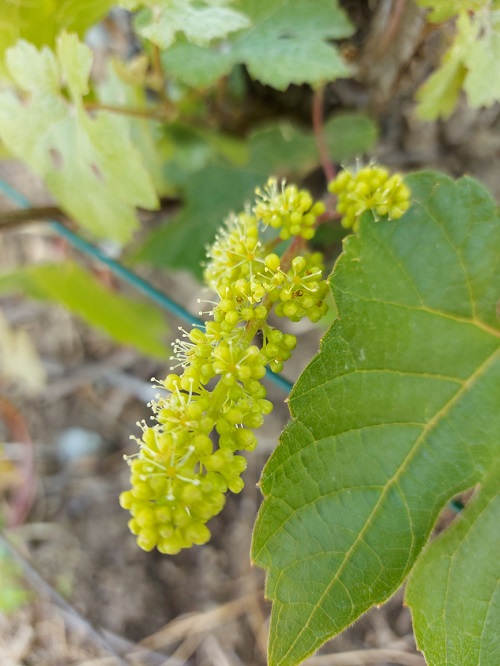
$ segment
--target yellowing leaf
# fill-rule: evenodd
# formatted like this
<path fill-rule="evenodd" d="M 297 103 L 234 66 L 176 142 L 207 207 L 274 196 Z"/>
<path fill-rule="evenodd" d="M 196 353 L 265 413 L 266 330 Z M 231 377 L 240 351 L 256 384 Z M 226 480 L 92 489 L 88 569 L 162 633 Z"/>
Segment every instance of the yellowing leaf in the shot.
<path fill-rule="evenodd" d="M 454 110 L 466 74 L 466 70 L 463 61 L 473 36 L 459 33 L 443 58 L 440 66 L 419 89 L 416 95 L 418 102 L 417 113 L 419 117 L 425 120 L 431 120 L 439 117 L 448 118 Z"/>
<path fill-rule="evenodd" d="M 128 116 L 121 119 L 122 123 L 127 123 L 131 140 L 138 151 L 153 183 L 156 192 L 161 196 L 174 193 L 173 189 L 165 175 L 164 165 L 168 158 L 165 136 L 166 132 L 165 125 L 146 117 Z M 121 61 L 112 60 L 107 68 L 105 81 L 97 87 L 97 95 L 100 102 L 105 105 L 127 107 L 148 112 L 148 96 L 143 79 L 139 85 L 133 80 L 135 71 L 127 69 Z M 141 58 L 137 63 L 138 67 L 137 78 L 145 79 L 141 72 L 147 65 L 147 58 Z"/>
<path fill-rule="evenodd" d="M 420 6 L 432 9 L 431 13 L 429 14 L 428 19 L 433 22 L 441 22 L 449 19 L 464 11 L 476 11 L 489 4 L 490 0 L 417 0 Z"/>
<path fill-rule="evenodd" d="M 4 378 L 19 381 L 27 391 L 37 392 L 45 385 L 45 370 L 33 344 L 26 331 L 19 329 L 12 329 L 0 310 L 0 373 Z"/>
<path fill-rule="evenodd" d="M 62 305 L 88 323 L 104 331 L 120 343 L 133 345 L 147 355 L 163 359 L 169 354 L 165 344 L 165 337 L 167 330 L 165 319 L 157 308 L 141 301 L 132 299 L 106 288 L 93 276 L 77 264 L 68 262 L 57 264 L 46 264 L 24 267 L 7 274 L 0 275 L 0 293 L 21 293 L 36 299 L 50 301 Z"/>
<path fill-rule="evenodd" d="M 130 9 L 136 9 L 142 6 L 151 8 L 143 20 L 138 21 L 137 28 L 140 35 L 164 49 L 168 48 L 176 39 L 177 34 L 182 33 L 189 42 L 199 45 L 205 45 L 216 39 L 221 39 L 233 32 L 246 28 L 250 25 L 250 21 L 244 14 L 227 6 L 231 0 L 154 0 L 142 0 L 138 2 L 121 2 Z"/>
<path fill-rule="evenodd" d="M 9 73 L 13 80 L 20 90 L 30 93 L 36 93 L 37 89 L 52 94 L 58 94 L 60 86 L 59 80 L 60 76 L 58 64 L 54 55 L 49 49 L 44 49 L 38 52 L 35 46 L 26 42 L 21 42 L 17 49 L 10 49 L 6 55 L 6 61 Z"/>
<path fill-rule="evenodd" d="M 455 107 L 461 87 L 467 92 L 469 106 L 475 108 L 491 105 L 500 99 L 500 10 L 492 10 L 487 7 L 470 16 L 466 11 L 460 14 L 457 21 L 457 34 L 452 44 L 443 57 L 441 64 L 419 90 L 416 96 L 419 102 L 417 113 L 423 119 L 431 120 L 440 116 L 446 118 L 450 116 Z"/>
<path fill-rule="evenodd" d="M 104 17 L 113 4 L 112 0 L 14 0 L 0 0 L 0 74 L 5 74 L 4 66 L 2 62 L 5 50 L 16 43 L 21 38 L 39 47 L 44 45 L 53 46 L 58 35 L 64 29 L 77 33 L 81 37 L 89 27 Z"/>
<path fill-rule="evenodd" d="M 43 179 L 48 189 L 65 211 L 83 226 L 97 236 L 123 242 L 129 240 L 138 223 L 134 207 L 155 208 L 158 204 L 152 183 L 142 163 L 140 155 L 131 143 L 127 123 L 113 114 L 102 112 L 91 116 L 84 110 L 82 97 L 87 91 L 92 58 L 90 50 L 78 41 L 75 35 L 63 34 L 57 41 L 57 55 L 45 47 L 40 52 L 32 45 L 23 41 L 7 51 L 7 64 L 10 75 L 21 93 L 11 88 L 0 91 L 0 139 L 11 153 L 25 162 Z M 71 102 L 63 95 L 64 87 L 68 90 Z"/>
<path fill-rule="evenodd" d="M 464 64 L 468 71 L 464 83 L 464 88 L 467 93 L 469 102 L 472 107 L 490 106 L 497 101 L 500 101 L 500 10 L 482 14 L 475 19 L 477 23 L 476 34 L 467 53 L 464 58 Z"/>

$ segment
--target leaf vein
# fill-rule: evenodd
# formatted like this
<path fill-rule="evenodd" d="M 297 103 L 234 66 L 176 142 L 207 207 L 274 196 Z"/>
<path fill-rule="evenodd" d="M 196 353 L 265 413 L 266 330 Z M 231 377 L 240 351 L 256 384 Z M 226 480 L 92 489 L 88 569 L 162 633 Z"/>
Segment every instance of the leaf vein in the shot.
<path fill-rule="evenodd" d="M 326 587 L 319 600 L 315 605 L 315 609 L 308 618 L 303 627 L 297 634 L 283 658 L 287 657 L 301 639 L 305 631 L 309 629 L 312 619 L 335 584 L 339 581 L 347 563 L 363 538 L 365 533 L 370 526 L 373 518 L 379 510 L 389 491 L 399 480 L 402 474 L 406 472 L 408 464 L 418 451 L 423 440 L 429 433 L 446 415 L 461 397 L 486 370 L 500 354 L 500 350 L 495 350 L 470 376 L 466 382 L 447 402 L 426 425 L 412 446 L 405 459 L 392 477 L 388 480 L 380 497 L 374 506 L 371 513 L 356 539 L 346 553 L 343 561 L 332 580 Z"/>

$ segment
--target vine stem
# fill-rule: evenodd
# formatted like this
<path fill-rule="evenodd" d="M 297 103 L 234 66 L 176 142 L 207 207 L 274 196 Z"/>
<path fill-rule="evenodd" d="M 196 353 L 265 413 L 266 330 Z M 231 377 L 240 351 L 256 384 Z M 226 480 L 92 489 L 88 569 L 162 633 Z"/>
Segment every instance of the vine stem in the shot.
<path fill-rule="evenodd" d="M 64 213 L 58 207 L 50 206 L 45 207 L 33 207 L 25 209 L 19 209 L 0 212 L 0 230 L 21 226 L 27 223 L 40 220 L 51 219 L 56 219 L 60 222 L 64 217 Z"/>
<path fill-rule="evenodd" d="M 312 124 L 318 150 L 323 171 L 328 182 L 334 179 L 336 175 L 336 171 L 334 166 L 330 159 L 329 152 L 325 137 L 324 128 L 324 86 L 316 89 L 313 95 L 312 106 Z"/>
<path fill-rule="evenodd" d="M 8 527 L 15 527 L 23 524 L 33 504 L 36 493 L 36 481 L 34 465 L 33 443 L 29 431 L 21 414 L 10 400 L 0 394 L 0 416 L 8 428 L 13 440 L 23 445 L 22 471 L 21 484 L 13 491 L 11 501 L 11 508 L 8 519 Z"/>
<path fill-rule="evenodd" d="M 166 94 L 166 84 L 165 75 L 162 64 L 161 59 L 161 51 L 159 47 L 155 44 L 152 51 L 152 65 L 155 76 L 160 83 L 160 86 L 158 92 L 165 113 L 167 113 L 169 101 Z"/>
<path fill-rule="evenodd" d="M 393 0 L 392 12 L 388 23 L 385 27 L 384 33 L 375 51 L 376 55 L 380 57 L 385 54 L 399 30 L 406 6 L 406 0 Z"/>
<path fill-rule="evenodd" d="M 161 122 L 172 121 L 172 114 L 166 111 L 151 110 L 117 106 L 98 103 L 99 102 L 87 102 L 84 106 L 87 111 L 106 111 L 123 115 Z"/>

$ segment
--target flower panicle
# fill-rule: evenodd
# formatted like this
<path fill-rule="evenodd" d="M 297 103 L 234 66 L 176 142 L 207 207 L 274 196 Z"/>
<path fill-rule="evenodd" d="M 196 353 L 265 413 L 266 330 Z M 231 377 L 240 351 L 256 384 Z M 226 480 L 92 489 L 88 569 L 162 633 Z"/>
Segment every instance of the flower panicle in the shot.
<path fill-rule="evenodd" d="M 391 175 L 387 169 L 374 164 L 370 164 L 354 172 L 344 168 L 328 186 L 329 191 L 337 195 L 336 211 L 342 215 L 340 222 L 343 227 L 358 230 L 360 218 L 365 211 L 370 210 L 376 221 L 382 218 L 397 220 L 409 209 L 411 193 L 401 174 L 397 173 Z"/>
<path fill-rule="evenodd" d="M 210 533 L 206 523 L 224 507 L 227 490 L 238 494 L 244 486 L 241 476 L 246 467 L 246 458 L 239 452 L 252 451 L 258 443 L 255 432 L 273 408 L 262 382 L 267 368 L 280 373 L 296 346 L 296 337 L 270 325 L 267 320 L 272 309 L 279 316 L 298 321 L 305 316 L 316 322 L 326 313 L 327 284 L 324 279 L 322 257 L 318 252 L 286 259 L 271 251 L 277 242 L 262 240 L 267 225 L 279 230 L 282 241 L 293 236 L 309 240 L 313 235 L 317 218 L 324 210 L 323 204 L 314 202 L 308 192 L 270 178 L 264 191 L 257 189 L 257 202 L 253 210 L 230 215 L 207 253 L 208 260 L 204 273 L 205 280 L 218 297 L 210 302 L 209 319 L 203 328 L 181 329 L 181 335 L 173 343 L 172 372 L 155 385 L 168 393 L 158 395 L 151 403 L 154 425 L 139 424 L 142 430 L 138 453 L 128 458 L 131 474 L 131 488 L 120 495 L 120 504 L 132 514 L 128 525 L 141 548 L 171 554 L 209 540 Z M 258 333 L 262 340 L 260 349 L 253 341 Z"/>

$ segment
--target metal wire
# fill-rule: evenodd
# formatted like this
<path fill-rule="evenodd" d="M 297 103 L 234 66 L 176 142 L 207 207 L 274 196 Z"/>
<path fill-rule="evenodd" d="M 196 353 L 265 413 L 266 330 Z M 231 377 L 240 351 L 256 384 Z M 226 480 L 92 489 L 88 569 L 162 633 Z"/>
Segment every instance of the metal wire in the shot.
<path fill-rule="evenodd" d="M 82 253 L 104 264 L 117 276 L 153 301 L 169 313 L 190 324 L 204 327 L 204 322 L 161 291 L 157 289 L 147 281 L 125 266 L 107 255 L 99 248 L 81 237 L 56 220 L 50 220 L 49 222 L 54 231 L 61 237 L 65 239 L 76 249 Z M 20 207 L 26 209 L 31 207 L 29 200 L 8 183 L 0 179 L 0 192 Z M 266 378 L 288 394 L 293 386 L 286 378 L 267 369 Z"/>

